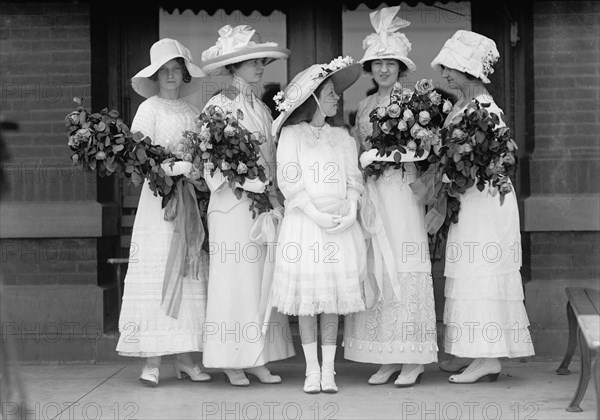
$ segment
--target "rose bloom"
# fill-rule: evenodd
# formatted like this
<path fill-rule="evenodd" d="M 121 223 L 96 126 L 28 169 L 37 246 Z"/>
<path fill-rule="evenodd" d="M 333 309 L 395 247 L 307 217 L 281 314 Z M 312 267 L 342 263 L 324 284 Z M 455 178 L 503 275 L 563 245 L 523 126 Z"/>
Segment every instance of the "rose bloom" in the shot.
<path fill-rule="evenodd" d="M 407 125 L 406 121 L 402 120 L 399 120 L 397 126 L 400 131 L 404 131 L 408 129 L 408 125 Z"/>
<path fill-rule="evenodd" d="M 95 156 L 97 160 L 102 160 L 106 159 L 106 153 L 103 151 L 98 151 Z"/>
<path fill-rule="evenodd" d="M 438 105 L 442 102 L 442 98 L 440 94 L 434 91 L 433 91 L 429 94 L 429 98 L 434 105 Z"/>
<path fill-rule="evenodd" d="M 408 102 L 412 98 L 413 92 L 412 90 L 405 88 L 403 88 L 401 94 L 401 101 L 404 102 Z"/>
<path fill-rule="evenodd" d="M 427 137 L 427 130 L 418 124 L 414 124 L 410 131 L 412 137 L 415 138 L 422 139 Z"/>
<path fill-rule="evenodd" d="M 85 138 L 89 138 L 91 135 L 91 133 L 89 129 L 87 128 L 82 128 L 78 130 L 77 130 L 76 134 L 80 137 Z"/>
<path fill-rule="evenodd" d="M 411 119 L 415 117 L 410 109 L 405 109 L 403 113 L 403 118 L 406 122 L 407 121 Z"/>
<path fill-rule="evenodd" d="M 70 124 L 75 125 L 79 123 L 79 112 L 77 111 L 72 111 L 67 117 L 67 119 Z"/>
<path fill-rule="evenodd" d="M 411 140 L 407 142 L 407 146 L 406 146 L 408 150 L 412 151 L 416 151 L 417 147 L 417 145 L 415 141 Z"/>
<path fill-rule="evenodd" d="M 207 126 L 206 124 L 202 126 L 199 136 L 201 140 L 206 142 L 210 140 L 210 130 Z"/>
<path fill-rule="evenodd" d="M 472 145 L 468 143 L 466 143 L 462 145 L 462 150 L 467 153 L 470 153 L 473 149 Z"/>
<path fill-rule="evenodd" d="M 201 174 L 199 169 L 195 166 L 192 166 L 192 167 L 187 175 L 188 178 L 193 180 L 197 180 L 201 178 Z"/>
<path fill-rule="evenodd" d="M 442 110 L 444 113 L 448 113 L 452 110 L 453 106 L 451 102 L 449 100 L 445 100 L 443 106 Z"/>
<path fill-rule="evenodd" d="M 236 134 L 237 130 L 234 127 L 229 124 L 225 127 L 224 131 L 224 135 L 227 137 L 232 137 Z"/>
<path fill-rule="evenodd" d="M 79 158 L 77 154 L 73 154 L 72 157 L 73 163 L 77 163 L 79 160 Z"/>
<path fill-rule="evenodd" d="M 192 162 L 193 158 L 192 154 L 190 153 L 184 153 L 183 156 L 182 160 L 188 162 Z"/>
<path fill-rule="evenodd" d="M 240 174 L 247 173 L 248 169 L 246 165 L 242 162 L 239 162 L 237 168 L 237 173 Z"/>
<path fill-rule="evenodd" d="M 78 145 L 79 144 L 79 140 L 78 140 L 77 136 L 73 135 L 69 137 L 68 144 L 69 146 L 73 146 L 73 147 Z"/>
<path fill-rule="evenodd" d="M 425 125 L 429 123 L 431 120 L 431 118 L 429 112 L 425 111 L 421 111 L 419 114 L 419 121 L 421 125 Z"/>
<path fill-rule="evenodd" d="M 396 118 L 400 116 L 401 109 L 399 105 L 396 103 L 392 103 L 392 104 L 388 106 L 387 111 L 388 115 L 392 118 Z"/>
<path fill-rule="evenodd" d="M 386 122 L 380 124 L 380 127 L 382 131 L 386 134 L 389 134 L 391 130 L 391 126 L 389 122 L 390 121 L 386 121 Z"/>
<path fill-rule="evenodd" d="M 452 133 L 451 138 L 462 139 L 466 136 L 466 133 L 463 131 L 457 128 L 455 129 L 454 129 Z"/>
<path fill-rule="evenodd" d="M 418 81 L 415 86 L 415 90 L 418 94 L 423 95 L 428 93 L 434 90 L 434 88 L 433 83 L 431 79 L 423 79 L 419 81 Z"/>
<path fill-rule="evenodd" d="M 221 170 L 226 171 L 224 170 L 228 170 L 230 169 L 230 165 L 226 162 L 224 160 L 221 164 Z"/>
<path fill-rule="evenodd" d="M 386 108 L 384 107 L 378 107 L 377 110 L 377 114 L 378 118 L 382 118 L 386 116 Z"/>

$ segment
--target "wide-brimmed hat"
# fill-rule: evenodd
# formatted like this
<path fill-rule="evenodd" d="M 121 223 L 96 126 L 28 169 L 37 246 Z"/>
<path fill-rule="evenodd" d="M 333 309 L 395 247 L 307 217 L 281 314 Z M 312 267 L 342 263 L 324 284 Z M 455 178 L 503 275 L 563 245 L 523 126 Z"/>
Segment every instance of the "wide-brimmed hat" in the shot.
<path fill-rule="evenodd" d="M 265 65 L 270 63 L 278 59 L 287 59 L 290 54 L 290 50 L 279 46 L 274 42 L 261 42 L 259 34 L 248 25 L 241 25 L 234 27 L 226 25 L 218 30 L 219 37 L 215 45 L 202 52 L 202 70 L 208 74 L 215 76 L 220 75 L 226 75 L 230 73 L 225 66 L 252 59 L 265 58 Z"/>
<path fill-rule="evenodd" d="M 314 92 L 321 83 L 329 78 L 332 80 L 336 92 L 341 93 L 355 82 L 360 77 L 362 70 L 361 65 L 348 56 L 342 58 L 341 56 L 326 64 L 315 64 L 297 74 L 287 86 L 285 90 L 276 94 L 273 99 L 277 105 L 276 107 L 281 113 L 274 122 L 272 126 L 272 132 L 273 136 L 277 135 L 279 130 L 292 112 L 305 102 Z"/>
<path fill-rule="evenodd" d="M 363 47 L 366 51 L 360 63 L 381 59 L 395 59 L 400 61 L 405 64 L 410 72 L 417 70 L 414 62 L 407 57 L 412 47 L 410 42 L 404 34 L 396 31 L 402 28 L 409 26 L 410 22 L 394 16 L 400 11 L 400 6 L 379 9 L 370 13 L 370 20 L 375 32 L 367 36 L 363 41 Z"/>
<path fill-rule="evenodd" d="M 168 38 L 163 38 L 153 44 L 150 50 L 150 58 L 151 64 L 140 71 L 131 79 L 133 89 L 142 96 L 148 98 L 155 95 L 159 92 L 159 82 L 149 78 L 160 69 L 160 67 L 172 59 L 180 57 L 183 58 L 187 69 L 193 81 L 187 83 L 183 83 L 180 92 L 180 97 L 188 96 L 201 89 L 201 79 L 208 76 L 199 67 L 193 64 L 193 60 L 190 51 L 177 40 Z"/>
<path fill-rule="evenodd" d="M 499 60 L 499 54 L 494 41 L 482 35 L 475 32 L 463 30 L 458 30 L 444 45 L 441 50 L 431 63 L 431 67 L 441 72 L 442 65 L 471 75 L 482 80 L 483 83 L 491 83 L 487 76 L 494 72 L 493 65 Z"/>

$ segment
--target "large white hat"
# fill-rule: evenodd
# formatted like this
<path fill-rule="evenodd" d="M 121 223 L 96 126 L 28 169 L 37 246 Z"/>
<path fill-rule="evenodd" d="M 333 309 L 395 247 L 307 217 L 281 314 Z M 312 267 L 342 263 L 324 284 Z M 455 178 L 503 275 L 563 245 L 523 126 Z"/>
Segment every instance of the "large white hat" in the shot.
<path fill-rule="evenodd" d="M 469 74 L 477 78 L 481 79 L 483 83 L 491 83 L 487 76 L 494 72 L 493 66 L 499 58 L 499 54 L 494 41 L 482 35 L 475 32 L 463 30 L 458 30 L 445 44 L 441 50 L 431 63 L 431 67 L 441 72 L 441 65 Z"/>
<path fill-rule="evenodd" d="M 270 63 L 278 59 L 287 59 L 291 51 L 279 46 L 274 42 L 269 42 L 261 43 L 260 38 L 258 33 L 248 25 L 241 25 L 234 27 L 226 25 L 218 30 L 219 37 L 215 45 L 202 52 L 202 70 L 208 74 L 215 76 L 230 74 L 225 66 L 247 60 L 262 58 L 266 59 L 265 65 Z"/>
<path fill-rule="evenodd" d="M 395 59 L 404 63 L 411 72 L 417 70 L 414 62 L 407 57 L 412 47 L 410 42 L 404 34 L 396 31 L 402 28 L 409 26 L 410 22 L 394 16 L 400 11 L 400 6 L 395 6 L 381 9 L 370 13 L 370 20 L 375 32 L 367 36 L 363 41 L 363 47 L 366 51 L 359 63 L 364 63 L 370 61 L 380 59 Z"/>
<path fill-rule="evenodd" d="M 337 93 L 341 93 L 355 82 L 360 77 L 362 70 L 361 65 L 348 56 L 342 58 L 341 56 L 326 64 L 315 64 L 297 74 L 287 86 L 285 91 L 281 91 L 273 98 L 277 104 L 276 109 L 282 112 L 274 122 L 272 126 L 272 133 L 275 137 L 278 132 L 291 113 L 306 101 L 314 92 L 320 84 L 328 78 L 331 78 Z"/>
<path fill-rule="evenodd" d="M 153 44 L 150 50 L 150 58 L 151 64 L 140 71 L 131 79 L 133 89 L 142 96 L 148 98 L 159 93 L 159 83 L 149 78 L 158 71 L 162 65 L 175 58 L 179 57 L 183 58 L 187 69 L 193 81 L 187 83 L 183 83 L 180 92 L 181 97 L 187 96 L 201 89 L 201 79 L 208 76 L 199 67 L 193 64 L 192 56 L 189 50 L 178 41 L 170 38 L 163 38 Z"/>

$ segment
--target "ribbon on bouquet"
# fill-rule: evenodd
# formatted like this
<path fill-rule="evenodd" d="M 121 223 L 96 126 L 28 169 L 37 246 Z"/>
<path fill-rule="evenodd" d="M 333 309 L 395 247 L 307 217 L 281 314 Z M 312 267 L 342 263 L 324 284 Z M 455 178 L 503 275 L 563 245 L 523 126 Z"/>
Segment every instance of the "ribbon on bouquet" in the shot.
<path fill-rule="evenodd" d="M 273 277 L 273 273 L 275 265 L 275 250 L 280 224 L 284 214 L 283 207 L 279 206 L 269 211 L 261 213 L 255 221 L 250 231 L 249 236 L 251 240 L 267 247 L 267 255 L 265 259 L 263 270 L 262 283 L 261 298 L 259 306 L 259 314 L 264 314 L 263 320 L 262 335 L 266 334 L 272 311 Z"/>
<path fill-rule="evenodd" d="M 378 290 L 374 290 L 371 282 L 365 281 L 365 297 L 369 308 L 379 301 L 383 300 L 383 270 L 384 264 L 395 295 L 399 301 L 401 295 L 400 286 L 397 280 L 397 270 L 393 250 L 388 237 L 380 214 L 378 210 L 383 208 L 376 186 L 375 181 L 369 179 L 366 184 L 365 195 L 361 209 L 361 216 L 364 228 L 371 237 L 371 242 L 373 251 L 374 265 L 374 275 Z"/>
<path fill-rule="evenodd" d="M 442 184 L 438 170 L 436 165 L 430 165 L 426 172 L 409 185 L 410 187 L 422 203 L 428 206 L 428 209 L 425 218 L 426 229 L 429 234 L 435 234 L 443 224 L 446 216 L 447 206 L 447 195 L 441 192 Z"/>
<path fill-rule="evenodd" d="M 176 185 L 176 193 L 169 201 L 165 209 L 164 220 L 174 221 L 174 229 L 171 241 L 163 283 L 161 306 L 167 316 L 177 319 L 182 301 L 183 277 L 190 277 L 194 280 L 202 280 L 201 262 L 202 244 L 204 240 L 205 233 L 197 203 L 194 186 L 190 183 L 181 178 Z"/>

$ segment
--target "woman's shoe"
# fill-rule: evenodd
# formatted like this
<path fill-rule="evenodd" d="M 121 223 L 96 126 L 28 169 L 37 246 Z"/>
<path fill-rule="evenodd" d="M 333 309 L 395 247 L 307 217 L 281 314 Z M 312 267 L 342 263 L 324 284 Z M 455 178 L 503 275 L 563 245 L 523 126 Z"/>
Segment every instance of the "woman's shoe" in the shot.
<path fill-rule="evenodd" d="M 239 369 L 227 369 L 223 370 L 226 379 L 231 385 L 236 386 L 249 386 L 250 383 L 248 379 L 245 375 L 243 370 Z"/>
<path fill-rule="evenodd" d="M 272 375 L 268 368 L 264 366 L 259 366 L 257 367 L 249 368 L 244 370 L 246 374 L 256 377 L 261 383 L 266 384 L 277 384 L 282 382 L 280 375 Z"/>
<path fill-rule="evenodd" d="M 321 391 L 325 393 L 338 393 L 338 388 L 335 382 L 335 373 L 333 363 L 323 363 L 321 370 Z"/>
<path fill-rule="evenodd" d="M 455 375 L 451 375 L 449 378 L 449 382 L 455 384 L 470 384 L 482 381 L 494 382 L 497 380 L 501 370 L 500 362 L 494 358 L 478 358 L 471 363 L 463 373 Z"/>
<path fill-rule="evenodd" d="M 173 365 L 175 373 L 177 379 L 183 379 L 188 377 L 194 382 L 206 382 L 211 380 L 211 376 L 206 373 L 203 373 L 200 368 L 197 364 L 192 367 L 188 366 L 176 359 L 175 358 Z"/>
<path fill-rule="evenodd" d="M 321 392 L 321 374 L 320 370 L 317 371 L 313 371 L 306 373 L 306 377 L 303 390 L 305 393 L 314 394 Z"/>
<path fill-rule="evenodd" d="M 146 365 L 143 366 L 142 372 L 139 378 L 139 381 L 146 385 L 154 387 L 158 385 L 159 381 L 159 369 L 155 367 L 151 368 Z"/>
<path fill-rule="evenodd" d="M 418 364 L 404 364 L 401 373 L 398 377 L 394 383 L 398 387 L 409 387 L 419 383 L 423 374 L 424 370 L 424 365 Z"/>
<path fill-rule="evenodd" d="M 445 372 L 452 373 L 459 373 L 465 370 L 474 359 L 467 358 L 453 357 L 450 359 L 441 361 L 438 365 L 440 369 Z"/>
<path fill-rule="evenodd" d="M 386 384 L 391 379 L 398 375 L 402 369 L 402 364 L 383 364 L 378 371 L 369 378 L 368 383 L 371 385 L 377 385 Z"/>

